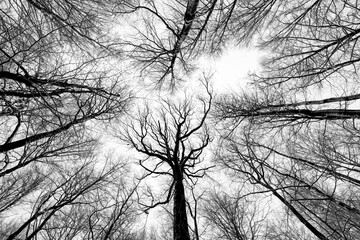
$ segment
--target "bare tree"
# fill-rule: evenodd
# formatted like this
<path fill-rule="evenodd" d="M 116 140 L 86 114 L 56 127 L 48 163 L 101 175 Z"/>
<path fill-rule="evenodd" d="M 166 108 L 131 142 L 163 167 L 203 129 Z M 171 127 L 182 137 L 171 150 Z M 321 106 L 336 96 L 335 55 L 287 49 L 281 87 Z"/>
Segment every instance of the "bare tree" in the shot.
<path fill-rule="evenodd" d="M 195 186 L 190 186 L 190 191 L 192 199 L 187 200 L 188 210 L 189 208 L 189 214 L 191 217 L 193 223 L 192 226 L 194 227 L 190 227 L 192 239 L 197 240 L 201 240 L 207 228 L 207 226 L 205 227 L 203 223 L 201 214 L 200 213 L 200 205 L 203 199 L 206 192 L 206 190 L 202 190 L 200 193 L 196 193 L 195 188 Z"/>
<path fill-rule="evenodd" d="M 69 225 L 55 226 L 51 231 L 47 227 L 67 211 L 78 211 L 85 205 L 92 205 L 90 196 L 113 175 L 117 167 L 99 172 L 95 170 L 95 159 L 85 161 L 91 158 L 98 137 L 88 131 L 91 125 L 100 120 L 108 120 L 125 111 L 130 99 L 127 89 L 121 78 L 121 74 L 113 65 L 118 61 L 114 56 L 120 52 L 114 46 L 114 39 L 109 36 L 111 10 L 118 5 L 111 1 L 34 1 L 30 0 L 0 1 L 0 132 L 0 206 L 2 239 L 35 239 L 46 238 L 43 231 L 47 228 L 49 234 L 53 229 L 56 234 L 48 238 L 71 239 L 71 229 Z M 17 212 L 23 217 L 13 221 L 11 214 Z"/>
<path fill-rule="evenodd" d="M 308 131 L 303 136 L 299 133 L 281 131 L 275 128 L 264 133 L 265 129 L 258 131 L 253 129 L 245 134 L 241 139 L 238 135 L 227 138 L 222 160 L 225 165 L 236 172 L 248 182 L 262 186 L 266 192 L 270 192 L 280 200 L 289 211 L 315 235 L 321 239 L 336 239 L 340 238 L 355 239 L 358 234 L 358 227 L 357 220 L 359 216 L 357 198 L 353 191 L 358 188 L 356 173 L 356 168 L 346 168 L 347 163 L 340 159 L 341 147 L 335 148 L 338 155 L 328 149 L 330 144 L 327 140 L 335 141 L 335 137 L 329 138 L 325 136 L 315 139 Z M 271 131 L 278 131 L 277 135 L 270 135 Z M 340 135 L 336 135 L 339 141 L 343 141 Z M 349 148 L 343 151 L 352 151 Z M 325 152 L 323 147 L 328 148 Z M 285 138 L 287 132 L 289 137 Z M 321 151 L 317 148 L 321 146 Z M 282 143 L 284 140 L 287 144 Z"/>
<path fill-rule="evenodd" d="M 0 138 L 0 214 L 5 214 L 22 204 L 28 199 L 39 199 L 31 205 L 34 209 L 27 223 L 21 225 L 2 223 L 10 234 L 10 238 L 20 237 L 34 238 L 67 206 L 88 193 L 86 188 L 48 202 L 46 192 L 59 192 L 59 186 L 69 186 L 81 181 L 91 185 L 87 178 L 75 180 L 72 172 L 61 175 L 65 168 L 58 168 L 63 162 L 82 161 L 94 147 L 96 140 L 86 129 L 97 120 L 107 120 L 126 111 L 130 97 L 126 90 L 117 67 L 118 46 L 124 46 L 128 56 L 140 65 L 140 75 L 145 79 L 152 79 L 160 87 L 167 83 L 172 88 L 196 67 L 196 57 L 205 52 L 217 52 L 231 40 L 238 44 L 246 44 L 255 39 L 270 54 L 264 62 L 264 71 L 253 77 L 252 86 L 244 93 L 225 96 L 218 101 L 215 115 L 222 124 L 230 124 L 232 132 L 223 131 L 224 147 L 220 160 L 248 181 L 258 185 L 275 195 L 310 231 L 321 239 L 354 239 L 359 233 L 359 196 L 358 125 L 359 113 L 358 72 L 359 52 L 357 45 L 359 34 L 358 18 L 359 8 L 357 1 L 310 0 L 292 1 L 260 0 L 238 1 L 200 1 L 196 0 L 165 2 L 148 0 L 122 1 L 66 1 L 17 0 L 0 2 L 0 128 L 3 133 Z M 160 111 L 153 111 L 148 105 L 143 112 L 128 125 L 122 138 L 138 151 L 146 155 L 139 163 L 150 175 L 166 175 L 169 181 L 165 200 L 161 201 L 149 191 L 152 203 L 144 207 L 149 208 L 174 200 L 174 236 L 189 238 L 186 209 L 186 184 L 202 176 L 207 169 L 202 167 L 200 155 L 211 139 L 205 121 L 212 103 L 212 95 L 207 87 L 210 100 L 200 99 L 202 116 L 198 120 L 190 98 L 179 104 L 164 99 Z M 113 17 L 118 13 L 144 20 L 134 22 L 137 34 L 131 39 L 127 38 L 119 44 L 111 29 Z M 89 222 L 91 238 L 111 236 L 117 221 L 105 226 Z M 126 199 L 113 198 L 113 220 L 117 218 Z M 43 172 L 50 169 L 58 171 L 51 182 Z M 40 190 L 49 180 L 53 185 L 46 190 Z M 99 206 L 101 213 L 106 212 L 107 207 Z M 189 213 L 196 219 L 196 211 Z M 65 208 L 71 212 L 81 210 Z"/>
<path fill-rule="evenodd" d="M 129 51 L 129 55 L 140 69 L 140 75 L 142 79 L 154 81 L 155 85 L 160 88 L 164 85 L 173 89 L 178 86 L 183 79 L 196 68 L 196 59 L 205 52 L 210 53 L 217 53 L 221 51 L 225 45 L 235 39 L 236 42 L 240 42 L 237 38 L 245 39 L 251 33 L 256 31 L 256 28 L 251 28 L 260 24 L 263 19 L 247 17 L 246 21 L 240 21 L 244 13 L 244 9 L 249 2 L 216 0 L 210 1 L 191 0 L 183 1 L 147 1 L 138 0 L 126 5 L 120 12 L 130 14 L 134 20 L 133 26 L 135 31 L 134 37 L 127 41 Z M 270 8 L 273 4 L 265 4 Z"/>
<path fill-rule="evenodd" d="M 174 218 L 173 227 L 173 235 L 174 239 L 190 239 L 188 227 L 188 221 L 186 207 L 185 182 L 190 180 L 189 185 L 195 178 L 202 178 L 206 172 L 211 167 L 201 167 L 202 160 L 201 155 L 204 150 L 211 140 L 210 131 L 206 124 L 206 119 L 210 110 L 212 99 L 212 94 L 207 83 L 205 83 L 208 99 L 200 97 L 187 96 L 180 102 L 175 102 L 169 99 L 165 99 L 160 102 L 160 106 L 153 111 L 147 103 L 144 109 L 128 123 L 126 128 L 122 129 L 120 138 L 145 157 L 140 160 L 139 163 L 147 173 L 144 177 L 153 176 L 167 176 L 169 183 L 163 195 L 166 195 L 165 199 L 159 200 L 149 192 L 151 198 L 151 204 L 144 205 L 146 211 L 159 205 L 166 204 L 172 199 L 173 201 L 173 214 Z"/>
<path fill-rule="evenodd" d="M 262 31 L 262 36 L 256 33 L 248 36 L 262 39 L 257 43 L 269 52 L 263 63 L 263 71 L 253 78 L 252 85 L 252 92 L 231 95 L 222 99 L 225 106 L 219 114 L 221 118 L 241 119 L 245 117 L 253 116 L 255 121 L 277 121 L 291 123 L 308 121 L 357 119 L 360 113 L 356 107 L 359 97 L 357 90 L 357 74 L 356 69 L 358 57 L 357 39 L 358 39 L 356 15 L 358 11 L 358 4 L 347 1 L 298 1 L 295 5 L 289 4 L 285 1 L 249 1 L 238 7 L 244 12 L 244 16 L 238 16 L 239 20 L 254 19 L 250 22 L 259 20 L 258 29 L 263 29 L 265 23 L 272 26 L 269 31 Z M 245 24 L 242 28 L 245 32 L 247 27 Z"/>
<path fill-rule="evenodd" d="M 103 12 L 103 7 L 109 7 L 107 3 L 101 4 L 85 1 L 81 3 L 70 1 L 62 3 L 48 3 L 36 1 L 3 1 L 1 13 L 1 62 L 0 76 L 1 80 L 0 113 L 2 134 L 1 138 L 0 151 L 2 155 L 0 177 L 7 175 L 33 162 L 49 156 L 65 154 L 66 148 L 77 147 L 82 144 L 74 138 L 83 138 L 82 134 L 85 122 L 94 119 L 109 119 L 115 114 L 123 112 L 129 99 L 123 84 L 119 80 L 119 73 L 107 70 L 103 64 L 107 54 L 103 47 L 97 48 L 101 34 L 97 25 L 103 16 L 90 14 L 89 7 Z M 92 54 L 83 51 L 84 47 L 93 50 Z M 75 134 L 61 134 L 70 130 Z"/>
<path fill-rule="evenodd" d="M 1 238 L 6 239 L 76 239 L 80 237 L 90 239 L 110 239 L 114 237 L 121 239 L 128 239 L 127 237 L 132 235 L 132 223 L 133 225 L 137 215 L 134 206 L 134 200 L 133 198 L 136 186 L 131 188 L 125 185 L 124 170 L 124 164 L 120 163 L 115 164 L 105 164 L 101 169 L 92 158 L 84 161 L 76 160 L 70 169 L 71 161 L 47 168 L 42 167 L 37 170 L 38 175 L 44 176 L 37 189 L 31 195 L 19 202 L 17 206 L 2 214 L 3 216 L 2 223 L 12 223 L 12 228 L 5 232 L 1 232 Z M 9 214 L 17 214 L 17 218 L 12 220 Z"/>
<path fill-rule="evenodd" d="M 356 239 L 359 234 L 358 217 L 358 201 L 359 175 L 358 146 L 357 142 L 359 118 L 358 101 L 359 103 L 357 66 L 359 57 L 357 44 L 358 36 L 358 23 L 356 15 L 359 11 L 358 3 L 347 1 L 299 1 L 291 5 L 286 1 L 248 1 L 242 11 L 245 15 L 239 16 L 240 21 L 258 17 L 257 29 L 265 29 L 259 34 L 255 33 L 248 36 L 260 39 L 259 43 L 269 53 L 263 64 L 263 71 L 254 76 L 248 90 L 244 93 L 230 94 L 219 99 L 215 108 L 218 119 L 232 126 L 232 133 L 224 132 L 224 136 L 229 152 L 225 153 L 227 165 L 256 184 L 260 185 L 275 195 L 298 220 L 320 239 Z"/>
<path fill-rule="evenodd" d="M 43 227 L 42 236 L 46 239 L 75 239 L 79 237 L 87 239 L 136 239 L 136 229 L 134 229 L 138 214 L 136 210 L 135 190 L 137 186 L 131 187 L 126 184 L 123 177 L 124 173 L 122 167 L 117 169 L 115 174 L 88 193 L 81 196 L 76 205 L 70 205 L 64 208 Z"/>
<path fill-rule="evenodd" d="M 204 216 L 208 225 L 210 226 L 211 230 L 210 236 L 214 239 L 235 239 L 239 240 L 254 239 L 267 239 L 268 232 L 266 228 L 267 223 L 266 219 L 267 213 L 261 210 L 259 205 L 253 200 L 252 201 L 246 198 L 246 196 L 241 196 L 240 192 L 235 196 L 231 196 L 226 193 L 212 192 L 207 200 L 205 200 L 203 205 Z"/>

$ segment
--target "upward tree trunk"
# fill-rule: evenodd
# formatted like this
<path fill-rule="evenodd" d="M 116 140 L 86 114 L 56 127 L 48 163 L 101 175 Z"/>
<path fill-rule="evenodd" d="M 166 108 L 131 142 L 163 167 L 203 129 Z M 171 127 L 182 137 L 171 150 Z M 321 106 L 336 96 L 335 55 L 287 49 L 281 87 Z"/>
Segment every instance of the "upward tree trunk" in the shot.
<path fill-rule="evenodd" d="M 186 210 L 186 206 L 185 195 L 184 186 L 182 180 L 181 174 L 174 174 L 175 181 L 174 192 L 174 207 L 173 211 L 174 215 L 173 230 L 173 234 L 174 240 L 190 240 Z"/>
<path fill-rule="evenodd" d="M 277 193 L 275 189 L 269 185 L 265 184 L 260 184 L 262 185 L 268 189 L 271 190 L 274 195 L 289 208 L 294 215 L 298 218 L 300 222 L 304 224 L 313 234 L 321 240 L 327 240 L 328 238 L 324 235 L 314 226 L 305 218 L 303 216 L 293 205 L 278 193 Z"/>

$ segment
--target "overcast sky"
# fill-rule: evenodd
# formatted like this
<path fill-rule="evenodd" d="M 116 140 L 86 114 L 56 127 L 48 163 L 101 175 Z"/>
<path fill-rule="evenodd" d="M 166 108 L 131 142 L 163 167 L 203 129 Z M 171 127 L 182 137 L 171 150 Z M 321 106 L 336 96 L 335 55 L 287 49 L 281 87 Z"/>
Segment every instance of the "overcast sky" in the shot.
<path fill-rule="evenodd" d="M 222 93 L 236 90 L 244 87 L 248 81 L 248 73 L 256 71 L 260 66 L 260 59 L 261 55 L 259 51 L 253 48 L 228 47 L 220 56 L 216 57 L 203 57 L 200 61 L 205 71 L 206 70 L 210 70 L 215 71 L 213 76 L 212 81 L 214 85 L 214 90 L 218 93 Z"/>

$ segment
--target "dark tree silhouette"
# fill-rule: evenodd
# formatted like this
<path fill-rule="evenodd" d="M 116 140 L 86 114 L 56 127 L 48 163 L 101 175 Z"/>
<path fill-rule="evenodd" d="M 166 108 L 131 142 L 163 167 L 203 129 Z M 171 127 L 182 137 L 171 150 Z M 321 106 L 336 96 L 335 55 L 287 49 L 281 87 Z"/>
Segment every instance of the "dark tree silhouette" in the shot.
<path fill-rule="evenodd" d="M 147 173 L 144 177 L 158 175 L 168 176 L 170 181 L 169 186 L 166 190 L 166 198 L 163 200 L 156 199 L 152 194 L 152 203 L 144 206 L 146 211 L 159 205 L 168 203 L 172 198 L 173 204 L 173 235 L 174 239 L 190 239 L 188 225 L 188 220 L 186 206 L 185 181 L 193 182 L 192 178 L 202 178 L 206 172 L 211 167 L 201 167 L 202 160 L 201 155 L 204 150 L 211 140 L 210 132 L 206 124 L 206 119 L 210 110 L 212 99 L 212 94 L 206 82 L 206 88 L 208 96 L 207 100 L 200 97 L 196 98 L 187 96 L 180 102 L 173 101 L 169 99 L 163 99 L 158 107 L 150 107 L 148 103 L 144 109 L 128 123 L 126 128 L 122 129 L 120 138 L 134 148 L 144 156 L 139 162 Z"/>

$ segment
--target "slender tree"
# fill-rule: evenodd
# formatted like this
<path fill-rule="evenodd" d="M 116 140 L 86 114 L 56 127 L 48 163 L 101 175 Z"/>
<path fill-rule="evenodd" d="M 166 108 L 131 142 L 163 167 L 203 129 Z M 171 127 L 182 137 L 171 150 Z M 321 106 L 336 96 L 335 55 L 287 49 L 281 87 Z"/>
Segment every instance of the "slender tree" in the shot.
<path fill-rule="evenodd" d="M 223 193 L 216 192 L 212 192 L 203 205 L 205 221 L 209 225 L 211 230 L 210 235 L 213 239 L 235 239 L 239 240 L 254 239 L 267 239 L 268 233 L 266 217 L 267 213 L 260 209 L 260 205 L 256 204 L 255 200 L 250 200 L 251 195 L 245 196 L 241 196 L 241 192 L 238 192 L 236 196 L 231 196 L 224 191 Z"/>
<path fill-rule="evenodd" d="M 131 226 L 136 218 L 137 214 L 134 208 L 134 197 L 135 188 L 131 188 L 125 185 L 124 170 L 124 163 L 110 164 L 105 164 L 102 168 L 98 167 L 92 158 L 83 161 L 76 159 L 69 170 L 70 160 L 63 164 L 59 164 L 48 168 L 42 167 L 37 170 L 37 173 L 43 177 L 37 187 L 31 194 L 5 212 L 1 221 L 4 225 L 8 224 L 8 227 L 0 230 L 0 235 L 2 239 L 69 239 L 85 238 L 90 239 L 108 239 L 114 237 L 121 239 L 125 239 L 133 234 Z M 9 217 L 9 213 L 16 216 L 16 220 Z"/>

